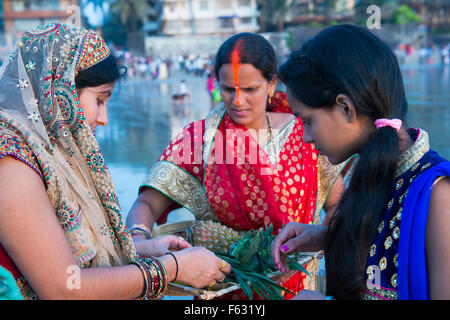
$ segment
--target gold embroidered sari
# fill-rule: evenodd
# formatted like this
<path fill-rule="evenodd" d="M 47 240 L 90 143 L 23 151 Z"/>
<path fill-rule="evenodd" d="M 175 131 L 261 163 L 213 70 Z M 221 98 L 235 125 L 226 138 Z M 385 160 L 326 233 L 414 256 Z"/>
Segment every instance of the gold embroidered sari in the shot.
<path fill-rule="evenodd" d="M 110 266 L 126 264 L 137 257 L 131 236 L 125 226 L 112 180 L 97 142 L 81 108 L 74 79 L 80 70 L 84 70 L 103 60 L 111 53 L 101 37 L 92 32 L 68 25 L 49 24 L 25 33 L 22 39 L 17 42 L 17 46 L 2 67 L 0 75 L 0 157 L 10 156 L 26 163 L 41 176 L 57 218 L 63 230 L 76 262 L 83 267 Z M 25 279 L 21 278 L 22 293 L 29 298 L 35 296 Z M 20 271 L 15 270 L 16 276 L 21 276 Z"/>

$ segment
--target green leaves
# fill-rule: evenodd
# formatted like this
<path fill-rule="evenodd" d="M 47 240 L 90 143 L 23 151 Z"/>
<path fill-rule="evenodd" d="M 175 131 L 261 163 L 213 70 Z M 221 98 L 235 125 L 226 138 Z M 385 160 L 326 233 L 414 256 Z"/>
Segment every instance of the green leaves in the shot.
<path fill-rule="evenodd" d="M 244 293 L 252 300 L 255 292 L 261 299 L 278 300 L 283 300 L 284 298 L 281 292 L 285 291 L 289 293 L 294 294 L 272 280 L 266 275 L 278 271 L 272 258 L 270 246 L 275 236 L 272 234 L 273 230 L 273 225 L 268 225 L 265 230 L 261 228 L 257 230 L 248 232 L 243 238 L 234 243 L 229 253 L 219 252 L 215 252 L 216 255 L 229 263 L 232 269 L 230 275 L 226 278 L 225 282 L 237 282 L 241 287 Z M 287 258 L 288 265 L 291 270 L 298 270 L 304 272 L 309 275 L 305 268 L 297 262 L 299 254 Z"/>

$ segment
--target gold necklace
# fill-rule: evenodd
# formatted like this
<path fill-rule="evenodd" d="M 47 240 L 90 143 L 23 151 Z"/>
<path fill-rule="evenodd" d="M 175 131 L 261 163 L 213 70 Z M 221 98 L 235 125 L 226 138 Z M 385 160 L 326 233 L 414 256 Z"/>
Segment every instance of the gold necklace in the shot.
<path fill-rule="evenodd" d="M 270 139 L 269 142 L 271 142 L 273 138 L 272 134 L 272 130 L 271 126 L 270 119 L 267 113 L 266 112 L 266 117 L 268 124 L 269 131 L 269 135 Z"/>
<path fill-rule="evenodd" d="M 267 123 L 268 121 L 269 135 L 270 139 L 268 143 L 267 142 L 267 146 L 269 143 L 272 144 L 272 150 L 274 159 L 278 158 L 277 157 L 277 151 L 275 147 L 275 145 L 273 141 L 272 126 L 271 128 L 270 118 L 268 114 L 266 112 Z M 267 148 L 267 154 L 269 155 L 269 159 L 271 158 L 269 154 L 269 148 Z"/>

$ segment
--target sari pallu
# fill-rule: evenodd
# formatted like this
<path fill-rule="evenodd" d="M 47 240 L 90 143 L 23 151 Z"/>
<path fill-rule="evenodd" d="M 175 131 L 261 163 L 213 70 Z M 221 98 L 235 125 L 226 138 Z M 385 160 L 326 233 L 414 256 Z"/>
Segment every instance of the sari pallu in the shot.
<path fill-rule="evenodd" d="M 151 187 L 161 192 L 173 200 L 177 204 L 168 209 L 158 220 L 159 225 L 166 221 L 168 211 L 181 206 L 185 207 L 193 213 L 197 219 L 219 221 L 229 227 L 241 230 L 252 230 L 272 223 L 276 232 L 286 223 L 291 221 L 311 223 L 315 213 L 317 186 L 317 152 L 312 145 L 301 143 L 302 129 L 300 119 L 295 118 L 280 131 L 265 147 L 261 148 L 248 130 L 233 123 L 226 113 L 223 104 L 213 110 L 206 119 L 189 124 L 169 145 L 152 168 L 149 175 L 140 188 Z M 273 157 L 274 152 L 279 153 Z"/>
<path fill-rule="evenodd" d="M 301 143 L 302 129 L 299 118 L 292 120 L 290 132 L 279 132 L 286 140 L 280 153 L 276 148 L 277 141 L 272 141 L 264 148 L 259 147 L 252 135 L 244 127 L 235 125 L 226 113 L 217 131 L 206 166 L 204 181 L 205 192 L 212 210 L 223 224 L 236 229 L 245 230 L 252 230 L 272 224 L 277 233 L 284 224 L 291 222 L 311 223 L 313 219 L 316 199 L 317 177 L 317 153 L 312 145 Z M 233 161 L 222 161 L 222 156 Z M 226 155 L 219 155 L 224 150 Z M 226 137 L 220 141 L 219 137 Z"/>
<path fill-rule="evenodd" d="M 161 192 L 173 200 L 175 204 L 168 208 L 158 220 L 157 224 L 163 224 L 171 210 L 182 206 L 191 211 L 198 220 L 211 220 L 240 231 L 253 230 L 273 224 L 275 234 L 287 223 L 292 221 L 312 224 L 316 208 L 316 199 L 318 179 L 317 152 L 312 145 L 301 142 L 302 128 L 301 120 L 295 117 L 279 132 L 273 131 L 273 140 L 263 147 L 259 146 L 249 130 L 232 122 L 222 104 L 210 112 L 206 119 L 190 124 L 172 141 L 152 168 L 149 175 L 140 188 L 151 187 Z M 297 293 L 302 287 L 302 281 L 305 275 L 298 273 L 289 281 L 288 289 Z"/>

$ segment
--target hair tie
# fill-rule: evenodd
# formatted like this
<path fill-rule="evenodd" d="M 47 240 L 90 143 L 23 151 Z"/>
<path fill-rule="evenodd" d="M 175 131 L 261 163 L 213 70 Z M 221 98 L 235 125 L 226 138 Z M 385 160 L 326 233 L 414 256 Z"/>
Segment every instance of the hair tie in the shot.
<path fill-rule="evenodd" d="M 384 119 L 379 119 L 375 120 L 375 125 L 378 130 L 379 128 L 389 126 L 399 131 L 402 125 L 402 121 L 399 119 L 386 119 L 382 118 Z"/>

